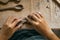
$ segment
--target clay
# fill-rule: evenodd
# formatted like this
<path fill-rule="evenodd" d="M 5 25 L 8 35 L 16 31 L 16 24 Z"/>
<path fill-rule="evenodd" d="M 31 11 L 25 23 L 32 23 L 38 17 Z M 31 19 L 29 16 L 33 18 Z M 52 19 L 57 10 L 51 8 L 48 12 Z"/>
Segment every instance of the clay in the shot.
<path fill-rule="evenodd" d="M 22 0 L 0 0 L 0 3 L 5 4 L 9 3 L 7 2 L 13 2 L 18 3 Z"/>
<path fill-rule="evenodd" d="M 20 11 L 23 9 L 23 5 L 15 5 L 17 6 L 6 8 L 0 8 L 0 12 L 5 11 L 11 10 Z"/>

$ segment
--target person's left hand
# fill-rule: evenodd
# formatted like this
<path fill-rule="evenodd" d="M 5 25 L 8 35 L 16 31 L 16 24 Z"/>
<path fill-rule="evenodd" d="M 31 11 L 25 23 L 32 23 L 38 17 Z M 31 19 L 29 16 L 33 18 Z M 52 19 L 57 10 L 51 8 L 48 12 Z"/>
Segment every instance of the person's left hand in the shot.
<path fill-rule="evenodd" d="M 51 32 L 52 31 L 45 19 L 40 13 L 33 13 L 27 16 L 29 17 L 26 18 L 30 24 L 31 23 L 34 27 L 33 28 L 38 31 L 42 33 L 42 34 L 46 34 L 46 32 Z"/>
<path fill-rule="evenodd" d="M 6 21 L 1 30 L 0 36 L 1 34 L 3 37 L 7 37 L 8 39 L 13 35 L 15 31 L 19 29 L 23 24 L 21 23 L 18 25 L 17 26 L 18 22 L 19 22 L 23 19 L 19 19 L 15 17 L 11 16 L 6 20 Z"/>

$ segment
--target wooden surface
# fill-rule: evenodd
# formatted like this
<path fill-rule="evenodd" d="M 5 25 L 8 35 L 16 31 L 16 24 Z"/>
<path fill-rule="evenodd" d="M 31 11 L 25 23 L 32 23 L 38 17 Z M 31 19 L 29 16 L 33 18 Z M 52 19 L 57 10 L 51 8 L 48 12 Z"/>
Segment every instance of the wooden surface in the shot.
<path fill-rule="evenodd" d="M 6 11 L 0 12 L 0 26 L 1 28 L 3 24 L 6 20 L 8 16 L 15 16 L 19 18 L 21 17 L 22 18 L 26 17 L 28 14 L 35 12 L 42 12 L 40 13 L 44 16 L 51 28 L 60 28 L 60 5 L 53 0 L 54 1 L 50 0 L 20 0 L 22 1 L 18 4 L 22 4 L 24 8 L 23 10 L 19 12 L 13 11 Z M 18 5 L 12 2 L 7 3 L 9 4 L 3 5 L 0 4 L 0 8 L 11 7 L 11 6 L 15 6 Z"/>

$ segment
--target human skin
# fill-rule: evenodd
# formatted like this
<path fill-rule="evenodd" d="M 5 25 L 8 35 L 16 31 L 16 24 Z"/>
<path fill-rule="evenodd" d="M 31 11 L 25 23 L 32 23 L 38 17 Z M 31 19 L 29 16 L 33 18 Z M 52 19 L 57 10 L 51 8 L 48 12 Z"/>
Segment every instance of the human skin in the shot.
<path fill-rule="evenodd" d="M 24 24 L 21 23 L 17 26 L 15 25 L 23 19 L 21 19 L 11 16 L 9 17 L 8 18 L 4 24 L 1 30 L 0 31 L 1 31 L 0 34 L 0 40 L 8 40 L 14 33 L 16 31 Z"/>
<path fill-rule="evenodd" d="M 29 15 L 27 15 L 29 16 L 25 18 L 29 21 L 28 22 L 32 24 L 34 29 L 39 33 L 43 35 L 49 39 L 50 40 L 60 40 L 53 32 L 46 21 L 45 20 L 43 16 L 41 14 L 37 13 L 33 13 Z M 7 40 L 13 35 L 15 31 L 19 29 L 23 24 L 21 23 L 17 26 L 15 25 L 23 19 L 21 19 L 17 18 L 12 16 L 13 17 L 9 17 L 4 24 L 1 30 L 0 35 L 0 40 Z"/>
<path fill-rule="evenodd" d="M 30 24 L 31 23 L 34 27 L 33 28 L 39 33 L 43 35 L 50 40 L 60 40 L 54 33 L 49 26 L 47 22 L 46 22 L 44 17 L 39 13 L 33 13 L 27 16 L 29 17 L 26 18 Z"/>

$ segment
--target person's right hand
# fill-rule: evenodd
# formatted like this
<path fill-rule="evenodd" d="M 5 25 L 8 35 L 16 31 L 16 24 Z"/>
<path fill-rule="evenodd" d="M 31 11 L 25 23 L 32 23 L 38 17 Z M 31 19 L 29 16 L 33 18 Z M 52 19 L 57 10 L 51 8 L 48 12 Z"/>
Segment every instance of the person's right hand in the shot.
<path fill-rule="evenodd" d="M 6 20 L 6 21 L 3 26 L 1 30 L 0 36 L 1 34 L 2 36 L 0 37 L 4 36 L 2 37 L 7 37 L 8 39 L 12 36 L 14 32 L 20 28 L 23 24 L 21 22 L 18 26 L 17 23 L 21 21 L 23 19 L 19 19 L 15 17 L 11 16 Z M 16 25 L 17 25 L 17 26 L 16 27 Z"/>

